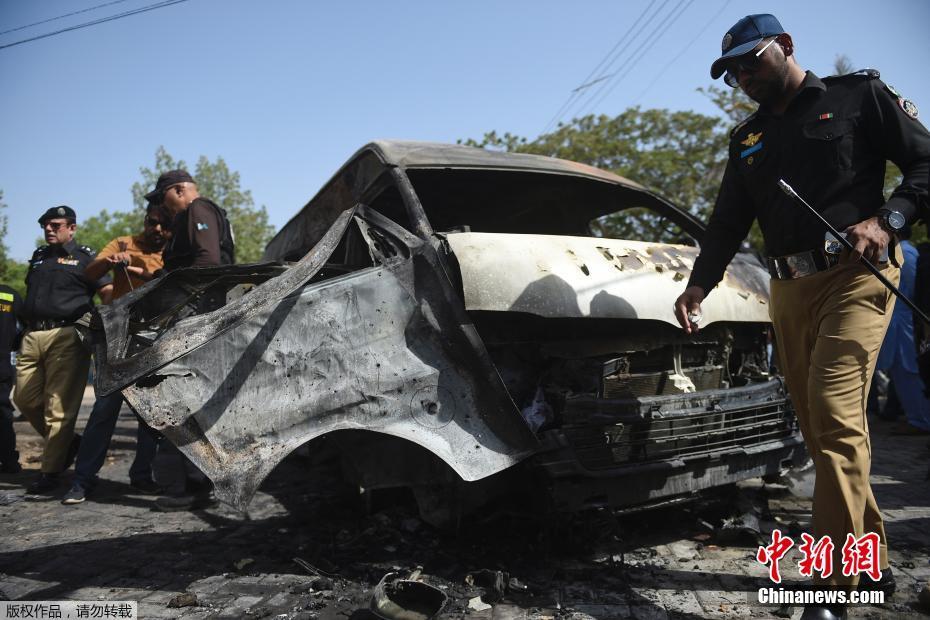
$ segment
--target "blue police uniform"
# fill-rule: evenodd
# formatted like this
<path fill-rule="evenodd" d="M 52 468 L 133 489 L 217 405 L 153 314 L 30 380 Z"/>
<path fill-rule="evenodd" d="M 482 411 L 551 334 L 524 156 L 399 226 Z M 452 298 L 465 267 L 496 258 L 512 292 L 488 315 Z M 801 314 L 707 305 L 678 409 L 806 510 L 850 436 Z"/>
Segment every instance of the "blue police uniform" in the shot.
<path fill-rule="evenodd" d="M 890 324 L 878 358 L 877 367 L 888 372 L 894 389 L 910 426 L 930 432 L 930 401 L 925 394 L 923 382 L 919 374 L 914 328 L 913 312 L 905 303 L 897 303 L 894 308 Z M 904 255 L 899 290 L 908 298 L 913 299 L 916 287 L 918 251 L 908 240 L 900 243 Z"/>

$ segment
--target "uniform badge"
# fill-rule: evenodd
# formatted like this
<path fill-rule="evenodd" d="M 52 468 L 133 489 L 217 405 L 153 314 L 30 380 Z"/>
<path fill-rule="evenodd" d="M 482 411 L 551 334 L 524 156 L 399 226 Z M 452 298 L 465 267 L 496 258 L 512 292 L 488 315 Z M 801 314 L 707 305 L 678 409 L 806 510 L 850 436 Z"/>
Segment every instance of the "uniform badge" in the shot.
<path fill-rule="evenodd" d="M 196 226 L 198 231 L 206 230 L 208 229 L 208 225 L 206 223 L 198 222 L 197 221 Z"/>
<path fill-rule="evenodd" d="M 66 214 L 66 212 L 64 208 L 60 207 L 57 210 L 58 215 L 61 216 L 65 216 Z"/>
<path fill-rule="evenodd" d="M 722 51 L 726 51 L 729 47 L 732 41 L 732 36 L 729 32 L 724 35 L 722 42 Z"/>
<path fill-rule="evenodd" d="M 833 118 L 835 114 L 831 113 L 824 113 L 819 115 L 818 120 L 829 120 Z"/>
<path fill-rule="evenodd" d="M 740 156 L 741 160 L 746 158 L 754 153 L 758 152 L 763 146 L 763 142 L 759 142 L 741 152 Z M 750 164 L 751 162 L 746 161 Z"/>
<path fill-rule="evenodd" d="M 902 96 L 892 85 L 886 84 L 886 89 L 895 97 L 900 99 Z"/>
<path fill-rule="evenodd" d="M 754 160 L 754 158 L 753 156 L 749 156 L 746 161 L 747 165 L 752 165 Z"/>
<path fill-rule="evenodd" d="M 898 98 L 898 103 L 901 108 L 907 115 L 913 119 L 918 119 L 918 109 L 915 103 L 910 100 L 901 97 Z"/>
<path fill-rule="evenodd" d="M 740 143 L 748 147 L 752 147 L 759 141 L 762 136 L 762 132 L 754 133 L 750 132 L 745 139 Z"/>

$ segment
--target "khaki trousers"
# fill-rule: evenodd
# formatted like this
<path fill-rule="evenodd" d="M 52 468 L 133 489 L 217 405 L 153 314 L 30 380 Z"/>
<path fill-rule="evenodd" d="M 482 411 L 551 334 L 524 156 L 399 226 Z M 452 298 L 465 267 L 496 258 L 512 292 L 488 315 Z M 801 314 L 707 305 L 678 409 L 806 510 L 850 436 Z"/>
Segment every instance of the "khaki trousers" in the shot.
<path fill-rule="evenodd" d="M 842 572 L 842 550 L 848 532 L 860 538 L 864 533 L 875 532 L 880 536 L 880 568 L 888 569 L 887 545 L 883 521 L 870 486 L 871 449 L 865 412 L 869 389 L 879 350 L 892 313 L 895 297 L 865 267 L 846 256 L 840 264 L 823 272 L 795 280 L 771 280 L 771 311 L 782 368 L 808 451 L 814 463 L 816 476 L 813 503 L 813 536 L 830 536 L 834 545 L 833 574 L 825 580 L 815 573 L 815 583 L 850 589 L 858 584 L 858 576 L 843 577 Z M 901 271 L 890 263 L 881 270 L 884 276 L 897 286 Z"/>
<path fill-rule="evenodd" d="M 68 452 L 74 435 L 74 429 L 88 375 L 90 355 L 82 343 L 74 327 L 68 326 L 54 329 L 28 332 L 23 339 L 21 349 L 17 359 L 15 392 L 13 400 L 17 408 L 25 415 L 36 431 L 46 439 L 41 466 L 42 473 L 57 473 L 64 470 Z"/>

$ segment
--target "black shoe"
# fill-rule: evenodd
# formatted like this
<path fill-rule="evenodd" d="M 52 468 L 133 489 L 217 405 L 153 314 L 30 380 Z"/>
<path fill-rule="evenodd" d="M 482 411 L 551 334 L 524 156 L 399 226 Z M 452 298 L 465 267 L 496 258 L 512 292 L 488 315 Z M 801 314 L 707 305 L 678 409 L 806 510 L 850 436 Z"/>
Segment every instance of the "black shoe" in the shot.
<path fill-rule="evenodd" d="M 151 479 L 142 479 L 138 480 L 130 481 L 130 486 L 140 492 L 147 495 L 160 495 L 164 493 L 164 488 L 153 480 Z"/>
<path fill-rule="evenodd" d="M 213 493 L 209 493 L 191 494 L 158 498 L 155 502 L 156 509 L 167 512 L 190 510 L 198 510 L 208 508 L 216 505 L 217 501 Z"/>
<path fill-rule="evenodd" d="M 44 494 L 55 489 L 59 486 L 60 482 L 58 474 L 50 474 L 42 473 L 39 477 L 26 488 L 26 493 L 31 495 Z"/>
<path fill-rule="evenodd" d="M 881 577 L 878 581 L 874 581 L 870 576 L 861 573 L 858 586 L 858 591 L 881 591 L 885 593 L 886 597 L 893 595 L 896 590 L 896 581 L 891 567 L 883 570 Z"/>
<path fill-rule="evenodd" d="M 21 472 L 22 468 L 21 464 L 17 461 L 10 461 L 0 465 L 0 473 L 5 474 L 17 474 Z"/>
<path fill-rule="evenodd" d="M 73 437 L 68 450 L 63 470 L 67 470 L 74 463 L 80 447 L 81 439 L 81 435 L 76 433 Z"/>
<path fill-rule="evenodd" d="M 86 498 L 87 492 L 81 484 L 74 482 L 68 492 L 63 497 L 61 503 L 67 505 L 72 505 L 84 502 Z"/>
<path fill-rule="evenodd" d="M 847 611 L 845 605 L 806 605 L 799 620 L 846 620 L 847 616 Z"/>

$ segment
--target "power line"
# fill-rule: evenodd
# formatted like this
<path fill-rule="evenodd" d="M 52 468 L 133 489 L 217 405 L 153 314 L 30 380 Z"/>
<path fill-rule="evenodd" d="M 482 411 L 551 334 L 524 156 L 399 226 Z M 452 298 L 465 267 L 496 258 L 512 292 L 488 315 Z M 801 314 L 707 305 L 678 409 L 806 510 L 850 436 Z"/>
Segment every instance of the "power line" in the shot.
<path fill-rule="evenodd" d="M 609 70 L 621 59 L 626 51 L 639 37 L 652 22 L 656 17 L 660 15 L 668 4 L 670 0 L 664 0 L 664 2 L 653 12 L 635 35 L 627 41 L 623 48 L 611 61 L 607 68 Z M 628 65 L 632 56 L 629 56 L 625 62 L 621 63 L 620 68 L 604 76 L 605 78 L 595 90 L 589 93 L 587 99 L 578 106 L 577 110 L 583 110 L 589 108 L 592 100 L 603 92 L 613 78 Z M 640 44 L 640 46 L 637 51 L 649 42 L 648 38 Z M 663 22 L 659 22 L 661 27 Z"/>
<path fill-rule="evenodd" d="M 582 81 L 581 85 L 572 90 L 568 98 L 562 105 L 545 127 L 541 133 L 545 133 L 559 121 L 566 110 L 576 98 L 581 96 L 580 91 L 594 83 L 594 82 L 589 83 L 593 76 L 599 72 L 601 68 L 621 45 L 658 0 L 651 0 L 650 4 L 648 5 L 625 33 L 619 37 L 616 43 L 611 49 L 588 74 Z"/>
<path fill-rule="evenodd" d="M 650 90 L 671 66 L 680 59 L 714 22 L 730 4 L 731 0 L 725 0 L 722 6 L 714 15 L 703 27 L 694 38 L 689 41 L 674 58 L 673 58 L 658 72 L 654 78 L 638 97 L 634 103 L 634 105 L 638 104 L 646 93 Z"/>
<path fill-rule="evenodd" d="M 188 0 L 165 0 L 165 1 L 116 14 L 111 16 L 91 21 L 48 33 L 25 39 L 8 44 L 0 45 L 0 50 L 64 33 L 88 27 L 134 15 L 181 3 Z"/>
<path fill-rule="evenodd" d="M 603 100 L 611 94 L 616 87 L 632 70 L 636 65 L 654 46 L 658 41 L 655 35 L 661 30 L 665 33 L 690 7 L 694 0 L 680 0 L 678 4 L 673 8 L 671 13 L 654 29 L 647 41 L 652 41 L 648 45 L 645 43 L 636 51 L 628 64 L 628 67 L 609 87 L 604 90 L 604 94 L 595 102 L 592 105 L 592 109 L 597 107 Z M 680 10 L 678 8 L 687 2 L 686 6 Z"/>
<path fill-rule="evenodd" d="M 53 21 L 76 15 L 123 2 L 127 0 L 113 0 L 113 1 L 77 11 L 25 25 L 0 32 L 1 35 L 25 29 Z"/>

